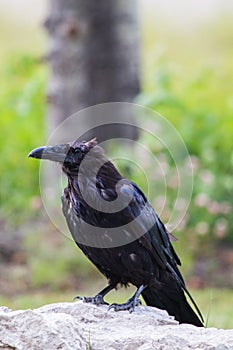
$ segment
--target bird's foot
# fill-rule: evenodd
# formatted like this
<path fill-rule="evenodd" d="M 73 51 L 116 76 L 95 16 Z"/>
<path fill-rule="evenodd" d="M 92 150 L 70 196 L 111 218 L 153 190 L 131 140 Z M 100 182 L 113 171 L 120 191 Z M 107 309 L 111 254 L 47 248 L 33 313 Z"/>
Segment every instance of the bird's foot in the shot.
<path fill-rule="evenodd" d="M 108 310 L 113 309 L 115 310 L 113 311 L 121 311 L 128 310 L 131 314 L 135 309 L 135 307 L 141 305 L 141 301 L 139 298 L 140 295 L 145 287 L 144 285 L 141 285 L 137 290 L 133 296 L 125 303 L 121 304 L 114 303 L 109 306 Z"/>
<path fill-rule="evenodd" d="M 105 302 L 102 295 L 97 294 L 96 296 L 92 297 L 86 297 L 76 296 L 74 299 L 74 301 L 78 300 L 82 300 L 85 303 L 91 303 L 95 305 L 110 305 L 106 302 Z"/>
<path fill-rule="evenodd" d="M 128 310 L 131 314 L 135 309 L 135 307 L 141 305 L 141 300 L 138 298 L 134 298 L 134 295 L 133 297 L 129 299 L 126 303 L 120 304 L 114 303 L 109 306 L 108 310 L 113 309 L 115 310 L 113 311 L 123 311 Z"/>

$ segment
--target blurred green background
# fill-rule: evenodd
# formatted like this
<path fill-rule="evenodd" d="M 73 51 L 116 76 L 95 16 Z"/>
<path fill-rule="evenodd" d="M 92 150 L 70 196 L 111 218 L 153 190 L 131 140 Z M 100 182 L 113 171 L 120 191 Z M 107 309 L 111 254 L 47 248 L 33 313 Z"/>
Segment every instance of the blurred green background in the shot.
<path fill-rule="evenodd" d="M 233 6 L 229 1 L 190 1 L 188 6 L 184 1 L 166 4 L 161 1 L 140 1 L 142 91 L 136 102 L 156 110 L 170 121 L 182 136 L 192 158 L 194 169 L 194 186 L 191 204 L 182 228 L 176 235 L 180 239 L 174 244 L 183 263 L 182 270 L 195 298 L 210 326 L 233 328 L 233 237 L 232 233 L 233 153 L 233 88 L 232 83 L 233 63 Z M 45 0 L 36 5 L 22 0 L 19 5 L 12 1 L 1 1 L 0 6 L 0 42 L 1 46 L 0 67 L 1 84 L 0 95 L 0 145 L 1 151 L 0 174 L 1 181 L 0 194 L 0 253 L 1 267 L 0 303 L 13 308 L 35 307 L 48 302 L 69 301 L 77 294 L 93 294 L 105 285 L 105 281 L 77 249 L 71 241 L 59 233 L 46 216 L 40 198 L 38 178 L 39 162 L 28 161 L 27 156 L 30 150 L 46 142 L 46 82 L 49 72 L 42 59 L 46 52 L 46 37 L 42 27 L 42 22 L 46 14 Z M 114 293 L 108 300 L 125 300 L 130 290 Z M 143 188 L 143 178 L 131 176 Z M 167 203 L 172 199 L 172 190 L 168 188 Z"/>

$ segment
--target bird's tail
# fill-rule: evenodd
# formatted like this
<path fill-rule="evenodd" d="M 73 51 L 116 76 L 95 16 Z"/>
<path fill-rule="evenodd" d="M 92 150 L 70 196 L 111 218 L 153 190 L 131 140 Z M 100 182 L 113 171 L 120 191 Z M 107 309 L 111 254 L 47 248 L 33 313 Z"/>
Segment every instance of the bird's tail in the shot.
<path fill-rule="evenodd" d="M 194 325 L 199 327 L 203 327 L 203 319 L 201 314 L 197 306 L 189 293 L 186 288 L 183 290 L 180 286 L 175 279 L 170 279 L 169 283 L 159 283 L 159 286 L 151 284 L 143 290 L 142 295 L 147 305 L 156 307 L 167 311 L 169 315 L 175 316 L 175 319 L 181 323 L 186 323 Z M 188 302 L 184 293 L 184 290 L 188 294 L 197 311 L 198 316 Z"/>

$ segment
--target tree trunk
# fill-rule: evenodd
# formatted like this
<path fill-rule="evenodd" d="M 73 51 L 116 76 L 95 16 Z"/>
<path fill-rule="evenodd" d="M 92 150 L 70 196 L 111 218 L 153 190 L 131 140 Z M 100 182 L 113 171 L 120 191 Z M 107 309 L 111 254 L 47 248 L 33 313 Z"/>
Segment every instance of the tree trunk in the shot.
<path fill-rule="evenodd" d="M 51 70 L 48 92 L 50 131 L 72 114 L 86 107 L 107 102 L 132 102 L 139 91 L 139 57 L 137 15 L 137 1 L 129 0 L 64 0 L 50 0 L 50 12 L 45 24 L 50 36 L 50 51 L 48 57 Z M 103 129 L 99 128 L 95 129 L 94 134 L 90 133 L 90 137 L 95 135 L 102 140 L 104 132 L 106 140 L 106 133 L 112 136 L 135 139 L 137 135 L 137 128 L 119 126 L 113 125 Z M 133 115 L 125 115 L 125 122 L 135 124 Z M 99 125 L 103 123 L 100 115 L 95 118 L 100 118 Z M 118 123 L 117 119 L 111 122 Z M 86 122 L 91 124 L 91 120 Z"/>

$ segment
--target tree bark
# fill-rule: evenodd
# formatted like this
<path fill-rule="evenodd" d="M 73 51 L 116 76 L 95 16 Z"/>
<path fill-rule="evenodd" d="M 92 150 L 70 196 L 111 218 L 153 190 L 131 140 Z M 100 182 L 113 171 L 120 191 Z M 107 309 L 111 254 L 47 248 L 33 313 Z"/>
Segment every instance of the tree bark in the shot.
<path fill-rule="evenodd" d="M 48 99 L 49 105 L 48 114 L 50 122 L 50 131 L 72 114 L 86 107 L 107 102 L 132 102 L 139 92 L 139 47 L 137 19 L 137 1 L 129 0 L 50 0 L 50 6 L 49 15 L 45 22 L 50 38 L 50 51 L 48 56 L 51 72 L 48 89 Z M 97 128 L 92 136 L 103 138 L 103 134 L 110 134 L 119 137 L 128 137 L 134 139 L 138 136 L 136 128 L 125 127 L 113 125 L 104 130 Z M 133 115 L 125 115 L 125 122 L 135 124 Z M 95 117 L 100 118 L 99 125 L 103 122 L 100 116 Z M 116 123 L 117 119 L 111 122 Z"/>

